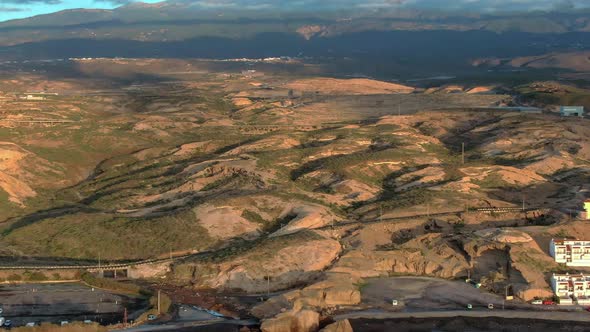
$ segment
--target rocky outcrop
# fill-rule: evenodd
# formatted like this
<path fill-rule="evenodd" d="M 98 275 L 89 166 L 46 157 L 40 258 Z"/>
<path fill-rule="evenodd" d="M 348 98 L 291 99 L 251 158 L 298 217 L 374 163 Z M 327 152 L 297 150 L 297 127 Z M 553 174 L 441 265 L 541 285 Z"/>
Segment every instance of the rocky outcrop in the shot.
<path fill-rule="evenodd" d="M 230 290 L 239 290 L 251 293 L 256 293 L 290 288 L 298 284 L 305 283 L 321 274 L 321 272 L 334 261 L 340 252 L 341 247 L 338 241 L 326 238 L 309 230 L 295 234 L 279 238 L 268 239 L 246 252 L 232 255 L 217 263 L 209 262 L 199 262 L 182 264 L 174 267 L 173 275 L 179 282 L 190 283 L 197 287 L 203 287 Z"/>
<path fill-rule="evenodd" d="M 165 277 L 168 272 L 170 272 L 170 262 L 163 262 L 165 263 L 146 264 L 134 266 L 128 269 L 128 277 L 132 279 L 143 279 L 158 278 Z"/>
<path fill-rule="evenodd" d="M 330 211 L 323 207 L 311 205 L 296 206 L 288 212 L 284 217 L 291 215 L 295 216 L 287 225 L 271 235 L 271 237 L 276 237 L 294 233 L 303 229 L 314 229 L 328 225 L 335 220 L 335 218 Z"/>
<path fill-rule="evenodd" d="M 346 319 L 334 323 L 327 326 L 319 332 L 353 332 L 353 329 L 348 319 Z"/>
<path fill-rule="evenodd" d="M 262 319 L 272 317 L 286 310 L 295 309 L 299 310 L 304 309 L 323 310 L 329 308 L 333 308 L 337 306 L 349 306 L 361 303 L 361 294 L 358 288 L 355 284 L 358 280 L 339 274 L 329 274 L 326 280 L 314 284 L 300 290 L 296 290 L 274 297 L 263 303 L 257 306 L 251 311 L 254 316 Z"/>
<path fill-rule="evenodd" d="M 359 290 L 353 283 L 343 280 L 339 280 L 335 278 L 332 278 L 325 281 L 317 283 L 301 290 L 295 304 L 298 300 L 300 305 L 310 305 L 322 308 L 328 308 L 342 305 L 343 306 L 360 304 L 361 300 L 361 295 Z"/>
<path fill-rule="evenodd" d="M 318 330 L 319 326 L 319 315 L 317 312 L 309 310 L 291 310 L 280 314 L 273 318 L 263 321 L 261 325 L 261 330 L 264 332 L 314 332 Z"/>
<path fill-rule="evenodd" d="M 488 229 L 484 230 L 475 232 L 475 234 L 484 238 L 495 242 L 504 243 L 527 243 L 533 241 L 532 237 L 524 232 L 511 229 Z"/>
<path fill-rule="evenodd" d="M 534 299 L 537 298 L 549 298 L 553 297 L 554 293 L 550 290 L 548 289 L 532 288 L 526 287 L 515 287 L 515 295 L 519 298 L 525 301 L 529 301 Z"/>
<path fill-rule="evenodd" d="M 386 275 L 392 272 L 401 274 L 416 275 L 427 275 L 445 278 L 451 278 L 469 268 L 469 264 L 462 249 L 452 243 L 447 239 L 443 238 L 441 234 L 426 234 L 411 240 L 391 250 L 373 251 L 351 251 L 342 257 L 332 270 L 333 272 L 346 273 L 357 278 L 376 277 Z"/>

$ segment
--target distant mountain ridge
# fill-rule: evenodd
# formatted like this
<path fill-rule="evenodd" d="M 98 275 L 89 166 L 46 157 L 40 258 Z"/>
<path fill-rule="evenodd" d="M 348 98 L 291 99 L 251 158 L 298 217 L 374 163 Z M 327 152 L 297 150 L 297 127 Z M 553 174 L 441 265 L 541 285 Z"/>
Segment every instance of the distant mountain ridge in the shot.
<path fill-rule="evenodd" d="M 574 12 L 542 12 L 486 15 L 477 13 L 447 12 L 409 9 L 405 10 L 384 9 L 380 10 L 307 10 L 299 9 L 291 11 L 282 9 L 242 10 L 215 8 L 205 8 L 193 5 L 191 1 L 180 1 L 176 0 L 151 4 L 136 2 L 112 10 L 96 9 L 73 9 L 22 19 L 0 22 L 0 29 L 10 29 L 44 27 L 59 27 L 80 26 L 102 22 L 123 22 L 127 24 L 141 24 L 157 22 L 171 24 L 178 22 L 193 21 L 198 24 L 204 20 L 220 24 L 229 23 L 236 20 L 260 21 L 275 20 L 287 23 L 294 22 L 323 21 L 330 30 L 355 31 L 371 29 L 402 29 L 415 30 L 419 29 L 470 30 L 482 29 L 497 32 L 516 31 L 538 33 L 558 33 L 578 31 L 590 31 L 590 10 L 578 10 Z M 294 27 L 293 31 L 301 27 Z"/>
<path fill-rule="evenodd" d="M 429 54 L 437 62 L 469 64 L 475 58 L 535 56 L 552 52 L 590 50 L 590 9 L 565 12 L 545 12 L 490 14 L 424 10 L 358 9 L 335 10 L 327 8 L 319 10 L 289 10 L 278 8 L 258 10 L 240 10 L 221 8 L 205 8 L 193 5 L 193 1 L 176 1 L 152 4 L 134 3 L 111 10 L 75 9 L 0 23 L 0 59 L 49 59 L 57 57 L 103 57 L 120 56 L 153 57 L 260 57 L 277 56 L 378 57 L 383 61 L 392 61 L 391 56 L 406 63 Z M 450 45 L 463 46 L 451 52 L 446 50 Z"/>

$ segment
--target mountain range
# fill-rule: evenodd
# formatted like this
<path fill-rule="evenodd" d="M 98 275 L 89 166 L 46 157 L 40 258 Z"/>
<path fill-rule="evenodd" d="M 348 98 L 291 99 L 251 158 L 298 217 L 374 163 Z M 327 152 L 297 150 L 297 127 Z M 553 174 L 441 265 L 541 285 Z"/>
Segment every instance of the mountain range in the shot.
<path fill-rule="evenodd" d="M 175 0 L 152 4 L 142 3 L 132 3 L 112 10 L 94 9 L 74 9 L 22 19 L 0 22 L 0 30 L 3 36 L 0 42 L 5 45 L 59 38 L 127 38 L 143 41 L 181 40 L 194 37 L 213 36 L 248 37 L 261 32 L 284 32 L 299 33 L 309 38 L 311 30 L 322 36 L 332 36 L 341 34 L 366 31 L 419 30 L 449 30 L 458 31 L 483 30 L 499 33 L 512 32 L 547 33 L 590 32 L 590 9 L 559 12 L 543 12 L 482 14 L 462 12 L 388 8 L 382 9 L 335 9 L 328 7 L 319 10 L 310 8 L 286 9 L 282 8 L 238 9 L 231 7 L 209 7 L 195 6 L 192 1 Z"/>
<path fill-rule="evenodd" d="M 357 62 L 345 66 L 360 68 L 363 74 L 385 77 L 393 72 L 407 71 L 419 76 L 423 74 L 446 74 L 471 68 L 478 59 L 528 57 L 556 53 L 580 52 L 590 49 L 590 10 L 583 9 L 555 12 L 542 11 L 509 13 L 492 13 L 406 9 L 393 7 L 381 8 L 303 7 L 290 8 L 276 7 L 245 7 L 242 11 L 230 6 L 196 6 L 193 1 L 176 0 L 153 4 L 133 3 L 111 10 L 76 9 L 0 23 L 0 60 L 52 59 L 73 57 L 202 58 L 257 58 L 282 56 L 336 59 L 351 59 Z"/>

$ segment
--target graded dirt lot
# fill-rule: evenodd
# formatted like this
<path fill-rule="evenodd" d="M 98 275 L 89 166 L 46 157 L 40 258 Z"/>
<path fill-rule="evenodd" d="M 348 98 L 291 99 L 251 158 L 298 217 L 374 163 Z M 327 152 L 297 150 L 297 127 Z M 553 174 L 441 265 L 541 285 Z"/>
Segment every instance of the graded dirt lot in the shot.
<path fill-rule="evenodd" d="M 502 298 L 478 289 L 463 281 L 452 281 L 440 279 L 421 277 L 392 277 L 388 278 L 379 278 L 364 280 L 368 284 L 361 289 L 362 304 L 394 311 L 404 311 L 408 312 L 417 311 L 463 309 L 467 304 L 471 304 L 475 307 L 486 307 L 489 303 L 498 306 L 502 306 Z M 399 306 L 392 306 L 392 300 L 398 300 Z"/>
<path fill-rule="evenodd" d="M 128 309 L 131 318 L 134 312 L 141 308 L 144 304 L 140 299 L 122 295 L 115 295 L 99 289 L 94 289 L 81 284 L 71 283 L 61 283 L 59 284 L 38 284 L 0 285 L 0 303 L 4 311 L 3 316 L 13 321 L 14 326 L 20 326 L 30 322 L 45 322 L 58 323 L 64 320 L 71 321 L 77 321 L 90 320 L 105 324 L 122 321 L 124 308 Z"/>

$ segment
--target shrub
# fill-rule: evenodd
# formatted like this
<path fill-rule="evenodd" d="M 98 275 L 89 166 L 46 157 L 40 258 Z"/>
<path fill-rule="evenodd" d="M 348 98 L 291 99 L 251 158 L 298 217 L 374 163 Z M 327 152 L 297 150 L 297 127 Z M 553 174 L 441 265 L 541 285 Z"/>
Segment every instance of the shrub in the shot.
<path fill-rule="evenodd" d="M 244 210 L 241 215 L 244 218 L 249 221 L 258 223 L 263 224 L 267 223 L 266 222 L 258 213 L 248 210 Z"/>
<path fill-rule="evenodd" d="M 87 284 L 94 287 L 116 292 L 138 295 L 148 296 L 152 294 L 151 293 L 137 285 L 128 283 L 123 283 L 113 280 L 102 278 L 97 277 L 89 273 L 82 274 L 81 280 Z"/>
<path fill-rule="evenodd" d="M 29 271 L 25 271 L 23 274 L 25 280 L 32 281 L 44 281 L 48 280 L 48 277 L 44 274 L 40 272 L 32 271 L 34 272 Z"/>
<path fill-rule="evenodd" d="M 6 279 L 8 281 L 20 281 L 22 280 L 22 276 L 17 274 L 13 274 L 9 275 Z"/>

